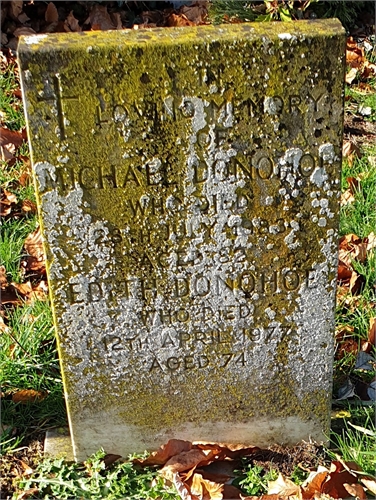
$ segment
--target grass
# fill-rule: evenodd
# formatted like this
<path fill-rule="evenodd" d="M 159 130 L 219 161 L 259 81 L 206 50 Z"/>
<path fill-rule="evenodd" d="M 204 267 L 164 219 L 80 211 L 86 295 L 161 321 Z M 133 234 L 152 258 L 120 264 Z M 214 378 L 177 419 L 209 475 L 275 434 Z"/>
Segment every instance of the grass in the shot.
<path fill-rule="evenodd" d="M 52 426 L 65 424 L 66 420 L 61 378 L 52 324 L 51 309 L 48 302 L 37 301 L 33 304 L 15 308 L 9 316 L 8 330 L 2 333 L 0 337 L 0 371 L 2 375 L 2 390 L 6 393 L 6 397 L 2 399 L 2 420 L 7 426 L 5 434 L 6 444 L 3 443 L 3 451 L 11 451 L 19 445 L 19 439 L 8 437 L 17 428 L 17 436 L 35 435 Z M 13 403 L 13 395 L 20 391 L 31 389 L 41 394 L 41 400 Z"/>
<path fill-rule="evenodd" d="M 14 91 L 19 89 L 19 85 L 17 77 L 16 64 L 10 64 L 5 71 L 0 71 L 0 101 L 1 117 L 5 127 L 11 130 L 17 131 L 25 127 L 25 120 L 20 100 L 14 95 Z"/>
<path fill-rule="evenodd" d="M 354 462 L 367 474 L 374 476 L 376 468 L 376 455 L 375 451 L 376 439 L 375 412 L 375 408 L 371 407 L 354 407 L 349 405 L 348 409 L 351 416 L 351 422 L 344 421 L 343 429 L 337 432 L 333 432 L 331 437 L 332 447 L 327 452 L 336 461 L 338 453 L 344 461 L 350 461 Z"/>
<path fill-rule="evenodd" d="M 21 258 L 26 255 L 23 248 L 26 237 L 33 231 L 34 231 L 37 225 L 37 221 L 35 217 L 31 217 L 31 218 L 15 220 L 10 219 L 2 222 L 0 241 L 0 257 L 1 265 L 6 267 L 8 281 L 13 282 L 20 283 L 23 279 L 22 271 L 20 267 Z"/>
<path fill-rule="evenodd" d="M 352 177 L 359 178 L 360 184 L 355 193 L 355 202 L 341 207 L 340 228 L 340 234 L 343 235 L 353 233 L 362 238 L 367 237 L 370 233 L 375 231 L 376 227 L 376 170 L 375 166 L 371 161 L 372 158 L 376 159 L 376 146 L 363 147 L 361 157 L 354 159 L 353 165 L 349 165 L 348 161 L 344 160 L 342 175 L 342 189 L 343 191 L 349 188 L 349 184 L 347 179 Z M 373 107 L 376 109 L 376 99 Z"/>
<path fill-rule="evenodd" d="M 53 331 L 50 306 L 47 300 L 4 309 L 7 328 L 0 333 L 0 371 L 2 378 L 2 454 L 11 457 L 49 427 L 66 425 L 66 417 L 62 386 Z M 70 463 L 60 459 L 42 459 L 32 475 L 19 478 L 17 487 L 21 492 L 36 486 L 38 498 L 58 499 L 71 498 L 109 499 L 126 498 L 130 500 L 149 498 L 172 500 L 179 498 L 174 490 L 163 486 L 155 468 L 138 469 L 131 461 L 118 461 L 108 466 L 104 451 L 99 451 L 84 463 Z M 349 186 L 347 179 L 351 177 L 359 178 L 360 182 L 355 194 L 355 201 L 341 208 L 340 235 L 353 233 L 363 239 L 376 229 L 376 146 L 363 144 L 359 158 L 355 158 L 352 164 L 346 159 L 343 164 L 342 189 L 346 190 Z M 367 474 L 375 474 L 375 409 L 344 402 L 346 416 L 334 425 L 331 436 L 332 447 L 326 451 L 334 460 L 339 455 L 345 460 L 355 461 Z M 354 330 L 348 335 L 360 347 L 367 338 L 370 318 L 375 316 L 376 290 L 376 250 L 369 252 L 365 263 L 353 262 L 354 268 L 363 278 L 363 285 L 355 307 L 350 307 L 343 301 L 338 301 L 336 316 L 338 325 L 346 325 Z M 33 216 L 19 216 L 2 221 L 0 247 L 0 265 L 5 265 L 8 282 L 22 283 L 24 277 L 20 269 L 20 261 L 24 253 L 23 245 L 27 235 L 35 229 L 38 220 Z M 13 97 L 18 84 L 14 65 L 10 65 L 0 77 L 0 105 L 5 126 L 12 130 L 20 130 L 25 124 L 19 99 Z M 247 495 L 261 495 L 267 491 L 267 482 L 276 478 L 276 469 L 244 463 L 237 483 Z M 19 181 L 21 174 L 27 172 L 27 164 L 21 158 L 12 165 L 1 163 L 0 180 L 3 187 L 17 195 L 18 200 L 35 200 L 31 181 L 21 184 Z M 347 112 L 359 115 L 360 106 L 371 108 L 371 114 L 361 118 L 370 122 L 376 121 L 376 95 L 365 95 L 352 87 L 347 87 Z M 339 381 L 351 375 L 363 381 L 375 376 L 375 372 L 363 373 L 355 370 L 356 353 L 348 352 L 335 362 L 335 380 Z M 38 399 L 15 403 L 14 395 L 24 390 L 34 390 L 40 395 Z M 297 467 L 289 476 L 298 484 L 305 480 L 306 473 Z M 23 145 L 18 153 L 20 157 L 28 155 L 27 145 Z M 242 8 L 245 2 L 231 2 L 233 8 Z M 229 9 L 230 2 L 222 1 L 223 9 Z M 339 5 L 332 8 L 344 8 Z"/>

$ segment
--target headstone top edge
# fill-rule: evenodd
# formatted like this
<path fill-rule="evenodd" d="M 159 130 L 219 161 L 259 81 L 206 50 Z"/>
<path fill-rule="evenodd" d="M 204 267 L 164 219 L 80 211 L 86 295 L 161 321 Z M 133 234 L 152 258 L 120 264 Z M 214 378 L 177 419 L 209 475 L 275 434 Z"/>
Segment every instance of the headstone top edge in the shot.
<path fill-rule="evenodd" d="M 345 36 L 345 30 L 338 18 L 326 19 L 302 20 L 289 23 L 283 22 L 271 22 L 265 23 L 261 22 L 213 25 L 203 25 L 192 27 L 146 28 L 137 30 L 89 31 L 77 33 L 64 33 L 42 34 L 21 36 L 18 49 L 19 54 L 37 51 L 45 51 L 58 50 L 77 47 L 84 49 L 93 44 L 99 47 L 103 42 L 107 48 L 109 44 L 144 45 L 155 43 L 172 44 L 194 41 L 196 37 L 198 42 L 210 42 L 241 37 L 254 37 L 267 36 L 271 38 L 276 38 L 282 34 L 294 36 Z"/>

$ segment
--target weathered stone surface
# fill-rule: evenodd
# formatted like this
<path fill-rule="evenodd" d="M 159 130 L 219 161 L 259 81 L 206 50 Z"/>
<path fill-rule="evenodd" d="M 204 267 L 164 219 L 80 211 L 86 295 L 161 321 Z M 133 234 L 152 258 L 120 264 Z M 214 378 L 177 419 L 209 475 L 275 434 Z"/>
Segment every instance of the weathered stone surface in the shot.
<path fill-rule="evenodd" d="M 343 105 L 344 31 L 336 20 L 311 22 L 259 24 L 139 31 L 47 35 L 25 37 L 18 48 L 40 213 L 46 244 L 49 277 L 75 456 L 81 459 L 102 446 L 109 452 L 121 454 L 155 448 L 172 437 L 201 441 L 238 442 L 261 445 L 277 442 L 292 443 L 311 437 L 321 440 L 328 429 L 332 363 L 332 342 L 337 251 L 338 204 Z"/>

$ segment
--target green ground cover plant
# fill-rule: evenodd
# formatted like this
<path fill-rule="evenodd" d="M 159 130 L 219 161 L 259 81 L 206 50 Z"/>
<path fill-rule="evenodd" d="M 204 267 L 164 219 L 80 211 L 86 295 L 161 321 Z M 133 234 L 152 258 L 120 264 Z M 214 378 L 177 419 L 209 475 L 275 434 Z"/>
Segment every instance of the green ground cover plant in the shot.
<path fill-rule="evenodd" d="M 41 271 L 31 271 L 25 264 L 28 254 L 25 248 L 25 240 L 38 227 L 28 153 L 27 143 L 17 142 L 11 157 L 1 160 L 0 179 L 3 191 L 1 200 L 0 281 L 4 299 L 0 319 L 1 420 L 2 455 L 0 465 L 6 473 L 3 479 L 4 498 L 37 498 L 60 499 L 67 498 L 152 499 L 171 500 L 180 498 L 174 488 L 162 481 L 157 467 L 141 468 L 129 460 L 113 460 L 101 450 L 84 463 L 72 463 L 62 459 L 43 459 L 33 442 L 42 442 L 45 430 L 52 427 L 66 425 L 66 415 L 50 307 L 46 292 L 40 285 L 46 277 Z M 350 249 L 347 270 L 353 273 L 355 284 L 351 288 L 351 278 L 340 279 L 336 315 L 336 350 L 334 380 L 334 396 L 338 397 L 338 393 L 348 382 L 350 389 L 350 400 L 338 398 L 334 406 L 331 445 L 317 462 L 308 462 L 305 470 L 294 464 L 285 470 L 273 457 L 264 460 L 260 466 L 254 459 L 244 459 L 239 468 L 239 477 L 236 481 L 246 495 L 262 495 L 268 491 L 268 482 L 276 480 L 281 471 L 296 484 L 304 483 L 309 473 L 308 468 L 339 459 L 355 462 L 365 474 L 374 475 L 376 466 L 375 452 L 376 436 L 374 403 L 367 395 L 376 375 L 376 365 L 368 358 L 366 368 L 357 368 L 360 352 L 374 357 L 376 302 L 376 250 L 371 235 L 376 233 L 376 79 L 372 76 L 366 80 L 367 91 L 361 86 L 365 83 L 360 74 L 346 89 L 346 114 L 349 118 L 348 129 L 359 132 L 355 137 L 356 148 L 343 161 L 342 192 L 350 191 L 351 201 L 342 203 L 340 234 L 343 238 L 351 234 L 357 236 L 352 248 L 364 248 L 364 259 Z M 0 100 L 2 127 L 20 134 L 25 124 L 19 92 L 17 67 L 8 53 L 9 63 L 4 64 L 0 77 Z M 235 14 L 235 9 L 246 9 L 251 20 L 254 13 L 244 2 L 224 2 L 218 2 L 218 16 Z M 346 7 L 339 2 L 333 2 L 332 8 L 342 9 L 342 15 L 350 19 L 350 7 L 359 12 L 361 3 Z M 367 59 L 374 63 L 376 59 L 375 53 L 368 50 Z M 301 12 L 305 12 L 311 2 L 301 2 Z M 354 141 L 354 134 L 345 130 L 347 140 Z M 276 17 L 282 17 L 277 4 Z"/>

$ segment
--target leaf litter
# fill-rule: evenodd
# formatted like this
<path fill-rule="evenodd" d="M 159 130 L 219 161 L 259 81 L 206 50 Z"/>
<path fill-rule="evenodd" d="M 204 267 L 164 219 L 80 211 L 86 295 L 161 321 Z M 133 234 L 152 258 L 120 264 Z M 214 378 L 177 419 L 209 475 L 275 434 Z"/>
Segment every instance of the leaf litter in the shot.
<path fill-rule="evenodd" d="M 356 464 L 339 459 L 330 463 L 325 462 L 320 454 L 320 448 L 311 443 L 305 443 L 305 448 L 301 445 L 291 449 L 280 447 L 274 447 L 275 451 L 271 449 L 265 450 L 255 447 L 238 447 L 234 449 L 216 444 L 202 444 L 173 439 L 151 454 L 145 459 L 137 459 L 133 462 L 142 466 L 161 465 L 160 474 L 167 484 L 174 484 L 182 500 L 221 500 L 227 498 L 237 498 L 243 500 L 253 500 L 257 498 L 270 500 L 274 498 L 279 500 L 288 499 L 307 500 L 315 498 L 331 498 L 338 499 L 353 496 L 360 498 L 366 498 L 364 486 L 368 487 L 365 483 L 361 484 L 364 474 Z M 310 474 L 301 485 L 297 485 L 279 470 L 278 478 L 273 481 L 268 481 L 267 494 L 258 497 L 254 496 L 245 496 L 242 491 L 231 484 L 235 476 L 233 472 L 239 467 L 240 459 L 246 460 L 252 463 L 258 463 L 261 456 L 270 460 L 261 462 L 265 467 L 282 468 L 286 474 L 291 474 L 293 466 L 299 465 Z M 210 465 L 214 463 L 224 466 L 225 474 L 214 474 L 210 472 Z M 286 454 L 290 454 L 290 469 L 286 470 Z M 232 473 L 228 473 L 228 464 L 232 464 Z M 232 486 L 228 491 L 231 496 L 226 495 L 226 486 Z M 281 462 L 274 460 L 279 454 Z"/>

